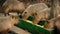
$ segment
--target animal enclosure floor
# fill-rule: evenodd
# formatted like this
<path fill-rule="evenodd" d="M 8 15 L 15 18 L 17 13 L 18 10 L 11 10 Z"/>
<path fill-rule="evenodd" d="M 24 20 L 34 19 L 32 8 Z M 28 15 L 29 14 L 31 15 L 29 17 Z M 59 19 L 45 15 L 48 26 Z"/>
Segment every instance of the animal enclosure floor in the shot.
<path fill-rule="evenodd" d="M 14 25 L 11 29 L 11 31 L 16 32 L 14 33 L 9 33 L 12 34 L 32 34 L 22 29 L 15 26 Z"/>

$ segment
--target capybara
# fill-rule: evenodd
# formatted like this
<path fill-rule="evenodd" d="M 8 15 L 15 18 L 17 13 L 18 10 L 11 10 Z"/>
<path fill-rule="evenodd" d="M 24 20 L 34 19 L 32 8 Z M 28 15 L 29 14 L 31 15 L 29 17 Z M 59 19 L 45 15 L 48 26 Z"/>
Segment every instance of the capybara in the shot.
<path fill-rule="evenodd" d="M 24 12 L 22 14 L 22 19 L 26 19 L 30 16 L 32 16 L 30 15 L 34 16 L 34 19 L 33 21 L 36 25 L 40 20 L 44 20 L 49 18 L 48 17 L 50 16 L 50 8 L 48 8 L 46 4 L 42 3 L 38 3 L 36 4 L 35 4 L 28 6 Z"/>
<path fill-rule="evenodd" d="M 6 15 L 0 13 L 0 34 L 6 34 L 10 29 L 11 28 L 15 25 L 14 24 L 18 23 L 18 19 L 15 15 L 14 17 L 8 15 L 4 16 Z"/>
<path fill-rule="evenodd" d="M 17 0 L 6 0 L 3 4 L 2 6 L 5 12 L 5 13 L 12 12 L 22 13 L 24 11 L 22 10 L 26 10 L 25 9 L 24 3 Z"/>

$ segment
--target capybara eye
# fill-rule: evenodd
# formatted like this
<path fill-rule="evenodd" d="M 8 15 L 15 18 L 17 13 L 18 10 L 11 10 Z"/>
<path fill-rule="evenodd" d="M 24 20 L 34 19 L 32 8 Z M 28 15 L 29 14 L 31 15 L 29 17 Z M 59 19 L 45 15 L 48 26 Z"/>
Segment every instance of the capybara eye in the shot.
<path fill-rule="evenodd" d="M 37 13 L 34 14 L 37 15 Z"/>
<path fill-rule="evenodd" d="M 26 11 L 25 14 L 27 13 Z"/>

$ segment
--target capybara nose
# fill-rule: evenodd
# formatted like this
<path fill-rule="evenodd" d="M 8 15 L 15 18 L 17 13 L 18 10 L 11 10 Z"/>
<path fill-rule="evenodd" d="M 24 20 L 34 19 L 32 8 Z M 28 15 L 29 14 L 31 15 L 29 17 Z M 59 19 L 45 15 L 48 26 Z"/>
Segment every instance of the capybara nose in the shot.
<path fill-rule="evenodd" d="M 20 18 L 22 18 L 22 15 L 19 15 Z"/>

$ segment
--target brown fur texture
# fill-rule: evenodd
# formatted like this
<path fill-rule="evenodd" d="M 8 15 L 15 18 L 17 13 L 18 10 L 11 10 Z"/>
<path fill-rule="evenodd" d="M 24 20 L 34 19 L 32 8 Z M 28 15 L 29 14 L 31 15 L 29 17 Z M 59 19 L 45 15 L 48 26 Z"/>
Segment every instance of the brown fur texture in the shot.
<path fill-rule="evenodd" d="M 10 11 L 14 12 L 14 11 L 12 10 L 18 10 L 16 11 L 15 12 L 18 12 L 22 12 L 25 8 L 24 4 L 21 2 L 17 0 L 7 0 L 3 3 L 2 7 L 4 8 L 5 13 L 8 13 Z"/>
<path fill-rule="evenodd" d="M 18 18 L 14 16 L 13 18 L 10 16 L 5 16 L 2 14 L 0 14 L 0 33 L 4 34 L 8 32 L 10 28 L 12 28 L 14 25 L 15 24 L 18 22 Z"/>
<path fill-rule="evenodd" d="M 60 6 L 57 6 L 57 16 L 60 16 Z"/>
<path fill-rule="evenodd" d="M 45 24 L 45 28 L 49 29 L 53 29 L 55 26 L 59 31 L 60 29 L 60 16 L 57 17 L 50 20 Z"/>
<path fill-rule="evenodd" d="M 30 16 L 33 15 L 35 19 L 32 21 L 36 24 L 41 20 L 48 19 L 48 18 L 50 14 L 48 13 L 50 13 L 48 8 L 46 4 L 42 3 L 36 3 L 38 4 L 34 4 L 29 6 L 28 7 L 22 14 L 22 18 L 25 19 L 26 19 Z"/>

